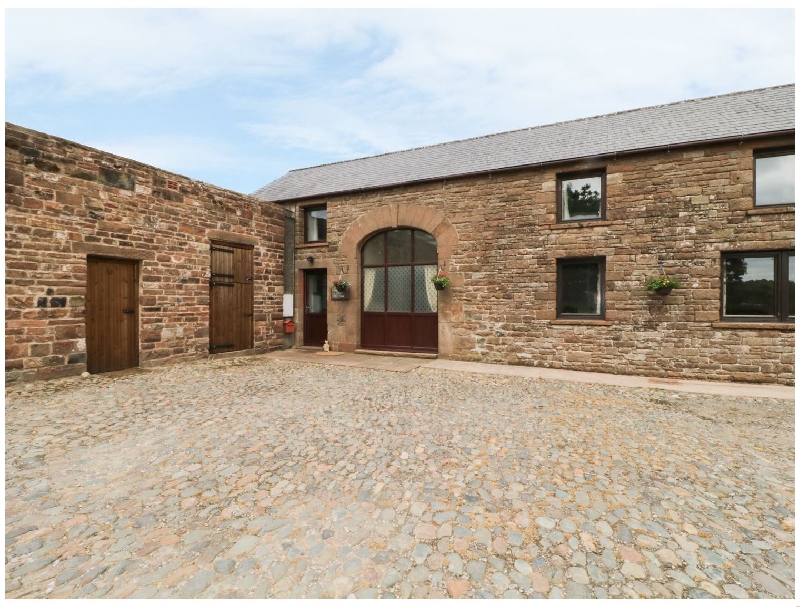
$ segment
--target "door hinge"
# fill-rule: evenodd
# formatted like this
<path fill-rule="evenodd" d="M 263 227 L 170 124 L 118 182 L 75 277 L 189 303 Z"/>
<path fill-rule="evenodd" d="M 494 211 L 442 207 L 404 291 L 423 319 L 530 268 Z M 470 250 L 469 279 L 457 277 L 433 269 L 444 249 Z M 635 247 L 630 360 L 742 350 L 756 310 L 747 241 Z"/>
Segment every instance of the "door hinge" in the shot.
<path fill-rule="evenodd" d="M 133 309 L 129 309 L 123 309 L 123 313 L 128 314 L 132 314 L 136 311 Z"/>

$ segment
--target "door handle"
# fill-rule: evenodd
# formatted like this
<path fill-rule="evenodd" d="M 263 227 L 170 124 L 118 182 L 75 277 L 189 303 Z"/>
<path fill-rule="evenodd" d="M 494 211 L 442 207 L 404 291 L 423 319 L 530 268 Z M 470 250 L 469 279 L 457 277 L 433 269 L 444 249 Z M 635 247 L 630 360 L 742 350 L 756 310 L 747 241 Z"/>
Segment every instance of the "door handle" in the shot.
<path fill-rule="evenodd" d="M 123 313 L 128 314 L 132 314 L 136 311 L 133 309 L 127 308 L 129 309 L 123 309 Z"/>

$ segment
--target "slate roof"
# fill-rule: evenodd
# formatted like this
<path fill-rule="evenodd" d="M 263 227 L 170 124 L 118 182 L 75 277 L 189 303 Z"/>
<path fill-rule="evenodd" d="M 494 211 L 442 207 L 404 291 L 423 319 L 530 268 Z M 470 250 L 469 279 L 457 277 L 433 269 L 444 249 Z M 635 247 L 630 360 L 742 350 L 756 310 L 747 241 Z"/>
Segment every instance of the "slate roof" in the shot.
<path fill-rule="evenodd" d="M 264 200 L 283 201 L 359 190 L 380 188 L 407 183 L 615 153 L 643 150 L 674 145 L 794 130 L 795 86 L 786 85 L 679 102 L 495 134 L 290 171 L 285 175 L 256 191 L 253 196 Z"/>

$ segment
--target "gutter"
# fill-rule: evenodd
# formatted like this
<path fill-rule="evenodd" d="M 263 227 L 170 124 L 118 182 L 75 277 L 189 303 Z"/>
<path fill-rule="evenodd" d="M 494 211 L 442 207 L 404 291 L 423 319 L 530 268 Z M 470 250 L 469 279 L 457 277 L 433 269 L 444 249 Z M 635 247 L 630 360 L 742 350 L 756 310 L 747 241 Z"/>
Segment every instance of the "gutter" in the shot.
<path fill-rule="evenodd" d="M 540 168 L 580 160 L 591 160 L 614 159 L 623 156 L 648 153 L 658 151 L 670 151 L 703 145 L 713 145 L 738 142 L 740 144 L 754 139 L 778 137 L 796 134 L 794 129 L 785 129 L 780 131 L 734 136 L 716 139 L 694 141 L 604 153 L 599 155 L 574 157 L 498 168 L 464 173 L 457 173 L 440 176 L 337 191 L 321 192 L 316 194 L 273 200 L 267 199 L 263 200 L 280 204 L 327 197 L 386 189 L 402 186 L 436 182 L 496 173 L 503 173 L 534 168 Z"/>

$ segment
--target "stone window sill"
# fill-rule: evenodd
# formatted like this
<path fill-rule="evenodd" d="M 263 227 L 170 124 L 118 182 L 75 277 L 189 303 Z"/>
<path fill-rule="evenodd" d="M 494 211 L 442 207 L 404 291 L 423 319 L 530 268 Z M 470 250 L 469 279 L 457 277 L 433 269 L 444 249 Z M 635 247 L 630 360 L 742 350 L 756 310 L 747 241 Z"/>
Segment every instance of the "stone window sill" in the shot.
<path fill-rule="evenodd" d="M 775 214 L 794 213 L 795 211 L 794 205 L 787 205 L 789 206 L 765 207 L 761 207 L 748 210 L 746 212 L 747 215 L 768 215 Z"/>
<path fill-rule="evenodd" d="M 794 332 L 795 328 L 794 323 L 757 322 L 733 322 L 717 321 L 711 323 L 711 327 L 720 329 L 771 330 Z"/>
<path fill-rule="evenodd" d="M 551 229 L 555 230 L 577 228 L 586 228 L 608 226 L 612 225 L 613 222 L 609 220 L 591 220 L 587 221 L 581 221 L 557 223 L 550 226 Z"/>
<path fill-rule="evenodd" d="M 611 326 L 613 323 L 609 321 L 603 320 L 575 319 L 557 319 L 549 321 L 551 325 L 573 325 L 596 326 Z"/>
<path fill-rule="evenodd" d="M 313 248 L 328 247 L 328 241 L 324 241 L 322 242 L 317 242 L 309 243 L 297 244 L 295 248 L 298 249 L 304 249 Z"/>

